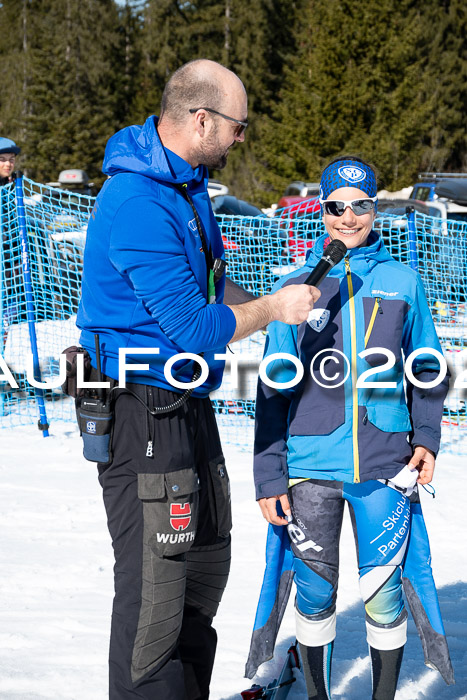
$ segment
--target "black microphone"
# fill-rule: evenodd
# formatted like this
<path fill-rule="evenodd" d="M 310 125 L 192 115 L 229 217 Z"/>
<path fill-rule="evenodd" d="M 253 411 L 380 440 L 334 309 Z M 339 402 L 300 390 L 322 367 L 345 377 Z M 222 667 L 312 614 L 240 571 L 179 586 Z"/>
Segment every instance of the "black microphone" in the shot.
<path fill-rule="evenodd" d="M 318 287 L 323 280 L 332 268 L 343 259 L 347 252 L 347 247 L 342 241 L 335 239 L 330 242 L 326 248 L 321 258 L 318 263 L 308 276 L 304 283 L 313 286 Z"/>

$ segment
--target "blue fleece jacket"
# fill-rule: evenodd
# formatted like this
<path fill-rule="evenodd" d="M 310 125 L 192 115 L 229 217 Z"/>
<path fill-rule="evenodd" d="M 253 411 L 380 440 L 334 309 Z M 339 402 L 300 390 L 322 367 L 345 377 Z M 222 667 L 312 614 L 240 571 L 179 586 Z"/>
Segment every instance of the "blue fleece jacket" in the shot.
<path fill-rule="evenodd" d="M 178 188 L 185 183 L 200 217 L 213 257 L 223 257 L 224 252 L 221 234 L 214 217 L 207 192 L 208 171 L 204 165 L 195 168 L 161 144 L 157 131 L 157 117 L 150 117 L 143 126 L 130 126 L 115 134 L 106 146 L 103 170 L 109 177 L 98 196 L 89 222 L 84 258 L 82 297 L 76 324 L 82 329 L 81 343 L 89 352 L 95 367 L 94 334 L 99 333 L 103 373 L 118 380 L 118 348 L 147 349 L 147 354 L 127 354 L 126 363 L 140 366 L 127 372 L 127 382 L 149 384 L 177 391 L 164 377 L 164 364 L 171 357 L 181 352 L 203 353 L 210 370 L 208 379 L 194 391 L 194 396 L 204 397 L 219 386 L 222 380 L 223 362 L 214 359 L 214 353 L 225 353 L 225 346 L 235 332 L 235 318 L 232 310 L 222 304 L 226 276 L 216 284 L 216 304 L 207 304 L 207 265 L 193 211 Z M 193 361 L 184 359 L 175 364 L 171 374 L 178 382 L 190 382 L 193 374 Z"/>
<path fill-rule="evenodd" d="M 280 322 L 270 323 L 265 358 L 281 352 L 299 358 L 304 368 L 304 377 L 294 388 L 278 389 L 259 381 L 256 410 L 255 459 L 254 467 L 257 499 L 287 492 L 288 478 L 313 478 L 351 482 L 391 478 L 409 462 L 414 446 L 421 445 L 436 453 L 439 447 L 442 408 L 448 387 L 448 375 L 438 386 L 431 388 L 419 387 L 406 378 L 406 360 L 413 353 L 412 373 L 418 381 L 427 383 L 437 378 L 440 368 L 436 353 L 441 351 L 420 276 L 411 269 L 393 259 L 376 233 L 372 232 L 365 247 L 350 250 L 345 259 L 333 268 L 320 286 L 321 296 L 308 321 L 297 326 L 288 326 Z M 326 234 L 317 240 L 303 268 L 281 279 L 277 286 L 301 283 L 322 257 Z M 286 383 L 296 376 L 296 367 L 287 358 L 271 359 L 267 373 L 275 382 Z"/>

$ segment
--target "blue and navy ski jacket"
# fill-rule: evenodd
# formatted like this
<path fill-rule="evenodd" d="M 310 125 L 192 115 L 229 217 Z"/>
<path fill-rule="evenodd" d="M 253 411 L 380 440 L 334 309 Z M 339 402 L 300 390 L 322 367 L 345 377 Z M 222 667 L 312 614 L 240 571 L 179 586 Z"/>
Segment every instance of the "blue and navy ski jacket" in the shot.
<path fill-rule="evenodd" d="M 414 446 L 421 445 L 438 453 L 442 408 L 448 386 L 448 376 L 435 388 L 417 387 L 409 379 L 404 383 L 404 374 L 411 369 L 416 380 L 429 383 L 439 375 L 441 350 L 420 277 L 416 272 L 393 259 L 376 233 L 372 232 L 365 247 L 350 250 L 344 260 L 333 268 L 320 286 L 321 296 L 307 321 L 295 327 L 278 322 L 270 323 L 264 358 L 283 353 L 299 359 L 305 369 L 303 379 L 293 388 L 273 388 L 260 380 L 257 393 L 254 473 L 257 499 L 287 492 L 288 479 L 313 478 L 351 482 L 391 478 L 410 461 Z M 325 233 L 316 242 L 304 267 L 281 279 L 276 287 L 302 283 L 321 258 L 327 237 Z M 268 377 L 275 382 L 285 383 L 296 377 L 297 367 L 286 358 L 271 358 L 267 370 Z"/>
<path fill-rule="evenodd" d="M 109 177 L 98 196 L 89 222 L 84 258 L 82 297 L 76 324 L 82 329 L 81 343 L 88 351 L 95 367 L 94 333 L 99 333 L 103 373 L 117 380 L 119 348 L 147 349 L 147 354 L 128 354 L 125 361 L 139 367 L 127 372 L 127 382 L 150 384 L 177 391 L 164 377 L 164 364 L 171 357 L 182 352 L 203 353 L 210 370 L 208 379 L 193 392 L 194 396 L 205 397 L 221 383 L 224 362 L 214 359 L 214 353 L 224 353 L 226 344 L 234 334 L 236 323 L 232 310 L 222 303 L 226 276 L 216 283 L 216 304 L 207 304 L 207 265 L 193 210 L 178 188 L 185 184 L 201 220 L 213 257 L 223 258 L 224 251 L 221 234 L 214 217 L 207 192 L 208 171 L 205 166 L 193 168 L 184 160 L 162 145 L 157 132 L 157 118 L 152 116 L 141 126 L 130 126 L 116 133 L 106 146 L 103 170 Z M 175 363 L 172 374 L 177 381 L 188 383 L 192 380 L 194 364 L 190 359 Z"/>

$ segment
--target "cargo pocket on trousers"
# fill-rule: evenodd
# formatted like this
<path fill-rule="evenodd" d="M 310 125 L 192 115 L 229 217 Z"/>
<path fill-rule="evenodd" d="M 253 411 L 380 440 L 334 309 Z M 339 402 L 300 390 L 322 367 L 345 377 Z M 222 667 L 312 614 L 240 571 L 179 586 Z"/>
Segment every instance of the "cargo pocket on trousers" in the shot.
<path fill-rule="evenodd" d="M 198 519 L 199 490 L 200 486 L 198 477 L 193 469 L 185 469 L 165 474 L 138 474 L 138 495 L 143 503 L 144 535 L 145 542 L 157 557 L 170 557 L 185 553 L 191 548 L 195 538 Z"/>
<path fill-rule="evenodd" d="M 182 624 L 185 594 L 186 554 L 194 543 L 198 518 L 199 480 L 195 471 L 191 468 L 165 474 L 138 473 L 138 497 L 142 501 L 144 531 L 143 540 L 141 606 L 133 650 L 131 676 L 135 684 L 151 670 L 163 665 L 176 647 Z"/>
<path fill-rule="evenodd" d="M 210 503 L 212 519 L 217 530 L 217 534 L 221 537 L 227 537 L 232 527 L 231 501 L 230 492 L 230 483 L 223 455 L 209 462 L 209 473 L 211 485 L 210 494 Z"/>

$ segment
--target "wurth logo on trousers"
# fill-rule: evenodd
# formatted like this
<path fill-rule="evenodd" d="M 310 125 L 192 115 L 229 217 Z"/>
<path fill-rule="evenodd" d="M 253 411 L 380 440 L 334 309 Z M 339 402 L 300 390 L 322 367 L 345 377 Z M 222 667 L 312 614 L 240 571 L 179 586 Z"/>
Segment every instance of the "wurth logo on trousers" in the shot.
<path fill-rule="evenodd" d="M 173 529 L 177 531 L 181 531 L 186 530 L 189 525 L 191 521 L 191 506 L 189 502 L 185 503 L 170 503 L 170 524 Z"/>
<path fill-rule="evenodd" d="M 190 542 L 194 541 L 195 537 L 195 532 L 190 532 L 186 533 L 179 533 L 175 534 L 167 533 L 156 533 L 157 542 L 166 544 L 168 543 L 173 544 L 185 542 Z"/>

